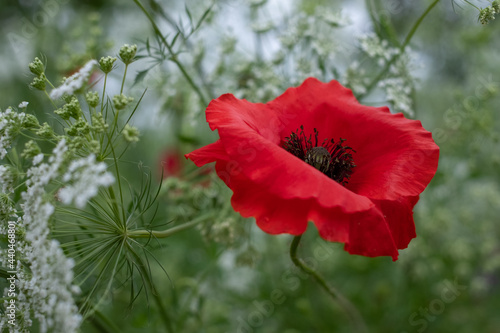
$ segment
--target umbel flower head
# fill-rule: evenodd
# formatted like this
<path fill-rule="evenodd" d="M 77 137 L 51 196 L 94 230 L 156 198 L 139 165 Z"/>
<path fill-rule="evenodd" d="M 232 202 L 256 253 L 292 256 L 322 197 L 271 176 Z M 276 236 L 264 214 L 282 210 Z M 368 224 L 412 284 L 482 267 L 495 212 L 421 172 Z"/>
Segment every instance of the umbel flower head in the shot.
<path fill-rule="evenodd" d="M 390 256 L 396 261 L 399 249 L 404 249 L 416 235 L 413 217 L 413 208 L 422 192 L 433 177 L 438 165 L 439 149 L 428 132 L 424 129 L 419 121 L 406 119 L 402 114 L 391 114 L 387 107 L 378 108 L 361 105 L 349 90 L 335 81 L 324 83 L 310 77 L 299 87 L 287 89 L 281 96 L 265 104 L 247 102 L 227 93 L 212 101 L 206 109 L 207 120 L 212 130 L 218 129 L 220 140 L 185 155 L 198 166 L 215 161 L 217 174 L 233 192 L 231 204 L 243 217 L 255 217 L 258 226 L 267 233 L 300 235 L 305 232 L 309 221 L 313 222 L 324 240 L 345 243 L 345 248 L 349 253 L 367 256 Z"/>

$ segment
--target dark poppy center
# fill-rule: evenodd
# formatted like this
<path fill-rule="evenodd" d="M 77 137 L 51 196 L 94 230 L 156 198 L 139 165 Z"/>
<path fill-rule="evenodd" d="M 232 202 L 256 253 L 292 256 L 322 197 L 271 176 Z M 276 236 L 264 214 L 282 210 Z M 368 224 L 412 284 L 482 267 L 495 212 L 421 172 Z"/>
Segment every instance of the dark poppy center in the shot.
<path fill-rule="evenodd" d="M 284 149 L 320 171 L 337 182 L 345 186 L 347 184 L 355 166 L 351 153 L 356 151 L 348 146 L 344 146 L 345 139 L 340 138 L 336 143 L 333 139 L 325 139 L 319 146 L 318 141 L 319 132 L 314 127 L 314 139 L 311 133 L 308 138 L 304 133 L 304 127 L 302 126 L 298 129 L 291 133 L 289 137 L 286 137 L 282 146 Z"/>

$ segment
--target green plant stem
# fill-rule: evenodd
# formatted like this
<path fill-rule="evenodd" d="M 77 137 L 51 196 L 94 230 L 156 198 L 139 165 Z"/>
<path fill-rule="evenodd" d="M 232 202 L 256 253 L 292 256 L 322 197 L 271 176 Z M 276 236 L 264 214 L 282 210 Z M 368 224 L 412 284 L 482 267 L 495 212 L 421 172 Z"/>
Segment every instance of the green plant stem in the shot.
<path fill-rule="evenodd" d="M 104 80 L 102 95 L 101 108 L 101 115 L 104 109 L 104 104 L 106 88 L 107 80 L 108 73 L 105 73 Z"/>
<path fill-rule="evenodd" d="M 127 236 L 131 238 L 165 238 L 175 234 L 182 231 L 189 229 L 206 220 L 213 216 L 213 214 L 207 214 L 194 219 L 191 221 L 178 226 L 161 231 L 149 230 L 135 230 L 127 232 Z"/>
<path fill-rule="evenodd" d="M 404 51 L 406 47 L 410 42 L 415 33 L 419 27 L 421 23 L 431 10 L 437 5 L 440 0 L 435 0 L 426 10 L 419 18 L 415 23 L 406 37 L 403 43 L 400 47 L 400 52 L 392 57 L 390 61 L 386 65 L 382 71 L 371 81 L 367 88 L 365 93 L 362 94 L 357 98 L 361 99 L 370 93 L 370 92 L 387 72 L 394 63 L 401 55 Z"/>
<path fill-rule="evenodd" d="M 125 80 L 127 74 L 128 64 L 125 64 L 125 68 L 123 77 L 121 87 L 120 94 L 124 93 L 123 92 Z"/>
<path fill-rule="evenodd" d="M 54 107 L 57 109 L 58 108 L 50 96 L 46 90 L 44 90 L 44 92 L 46 96 Z"/>
<path fill-rule="evenodd" d="M 47 79 L 49 78 L 45 77 L 45 81 L 53 88 L 51 89 L 55 89 L 54 85 L 50 82 L 51 81 Z"/>
<path fill-rule="evenodd" d="M 380 35 L 379 27 L 377 23 L 377 20 L 375 16 L 375 10 L 373 5 L 372 0 L 365 0 L 365 6 L 366 6 L 371 20 L 374 28 L 376 31 L 377 35 Z"/>
<path fill-rule="evenodd" d="M 463 1 L 470 5 L 477 9 L 477 10 L 481 11 L 481 9 L 474 5 L 474 4 L 467 0 L 465 0 Z"/>
<path fill-rule="evenodd" d="M 96 310 L 94 310 L 94 316 L 90 318 L 91 323 L 101 332 L 106 333 L 117 333 L 121 332 L 120 328 L 117 327 L 107 316 Z"/>
<path fill-rule="evenodd" d="M 193 80 L 187 72 L 181 62 L 177 58 L 171 46 L 161 32 L 159 28 L 152 17 L 144 7 L 139 0 L 133 0 L 136 4 L 143 12 L 145 14 L 152 25 L 155 32 L 161 39 L 164 44 L 168 50 L 171 56 L 170 60 L 175 63 L 185 78 L 194 90 L 199 97 L 201 102 L 205 107 L 208 103 L 200 89 L 194 82 Z"/>
<path fill-rule="evenodd" d="M 368 330 L 362 317 L 354 305 L 337 290 L 334 288 L 328 285 L 324 278 L 317 272 L 313 269 L 305 264 L 303 260 L 297 257 L 297 249 L 301 239 L 302 235 L 294 236 L 290 249 L 290 257 L 295 266 L 307 274 L 314 278 L 315 281 L 320 285 L 322 289 L 328 293 L 331 297 L 343 310 L 356 328 L 356 331 L 366 333 Z"/>
<path fill-rule="evenodd" d="M 134 257 L 136 261 L 136 265 L 141 272 L 143 279 L 146 283 L 151 292 L 160 312 L 160 316 L 162 320 L 165 325 L 166 331 L 170 333 L 174 333 L 173 325 L 169 314 L 166 310 L 164 305 L 162 299 L 158 293 L 152 281 L 149 273 L 144 264 L 143 264 L 141 259 L 136 252 L 132 250 L 131 245 L 127 243 L 127 244 L 131 250 L 130 252 Z"/>

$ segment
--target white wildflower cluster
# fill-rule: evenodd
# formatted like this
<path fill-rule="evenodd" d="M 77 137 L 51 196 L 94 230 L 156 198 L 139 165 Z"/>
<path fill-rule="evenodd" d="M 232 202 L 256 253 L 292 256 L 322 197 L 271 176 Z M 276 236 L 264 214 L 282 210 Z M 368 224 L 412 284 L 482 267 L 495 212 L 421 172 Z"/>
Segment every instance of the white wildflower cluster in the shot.
<path fill-rule="evenodd" d="M 243 98 L 261 100 L 265 100 L 271 98 L 269 97 L 275 95 L 280 92 L 279 86 L 280 82 L 278 77 L 272 70 L 272 69 L 264 65 L 260 66 L 255 66 L 252 71 L 254 76 L 248 79 L 244 88 L 236 91 L 235 94 L 240 97 Z"/>
<path fill-rule="evenodd" d="M 283 46 L 290 49 L 294 47 L 301 40 L 309 38 L 316 43 L 316 47 L 321 54 L 330 49 L 335 47 L 338 41 L 331 38 L 331 27 L 341 27 L 350 24 L 350 20 L 340 12 L 331 10 L 329 7 L 322 7 L 318 6 L 313 15 L 307 15 L 301 12 L 293 16 L 287 24 L 287 28 L 279 38 L 279 39 Z"/>
<path fill-rule="evenodd" d="M 7 108 L 4 112 L 0 111 L 0 159 L 3 159 L 7 153 L 7 149 L 11 147 L 12 141 L 14 137 L 20 129 L 24 118 L 26 114 L 22 113 L 14 112 L 11 108 Z"/>
<path fill-rule="evenodd" d="M 344 74 L 341 80 L 342 84 L 348 87 L 356 94 L 365 94 L 367 91 L 366 87 L 369 83 L 369 79 L 366 77 L 366 73 L 364 69 L 360 67 L 360 63 L 358 61 L 354 61 L 347 69 Z"/>
<path fill-rule="evenodd" d="M 44 199 L 46 195 L 45 186 L 58 177 L 60 169 L 63 165 L 67 148 L 64 139 L 56 146 L 48 162 L 33 166 L 28 170 L 26 183 L 27 189 L 21 194 L 24 201 L 22 206 L 24 213 L 20 222 L 20 226 L 25 232 L 24 239 L 19 239 L 18 244 L 19 252 L 23 254 L 23 263 L 29 267 L 30 274 L 23 274 L 23 268 L 19 266 L 18 277 L 18 310 L 25 309 L 20 315 L 23 319 L 25 329 L 31 325 L 31 312 L 40 324 L 40 332 L 76 332 L 81 322 L 81 317 L 78 313 L 78 309 L 72 297 L 79 289 L 72 285 L 74 260 L 66 258 L 58 242 L 49 238 L 49 220 L 55 209 L 53 205 Z M 25 330 L 19 328 L 20 333 Z"/>
<path fill-rule="evenodd" d="M 319 6 L 317 7 L 316 8 L 316 16 L 320 18 L 325 22 L 330 25 L 334 27 L 339 27 L 346 26 L 352 23 L 351 20 L 340 11 L 336 11 L 332 10 L 329 6 Z"/>
<path fill-rule="evenodd" d="M 90 76 L 94 68 L 99 63 L 95 60 L 90 60 L 76 73 L 71 76 L 65 80 L 63 84 L 56 88 L 51 91 L 50 96 L 53 100 L 61 98 L 64 94 L 71 95 L 83 87 L 85 83 L 87 83 Z"/>
<path fill-rule="evenodd" d="M 114 180 L 113 176 L 107 172 L 105 163 L 96 163 L 96 156 L 92 155 L 72 161 L 68 164 L 70 153 L 65 139 L 62 139 L 53 150 L 47 162 L 43 161 L 45 155 L 41 154 L 34 157 L 32 167 L 27 171 L 26 184 L 26 191 L 21 194 L 23 202 L 21 206 L 24 215 L 18 217 L 13 204 L 5 194 L 0 199 L 2 222 L 0 233 L 7 233 L 5 220 L 16 220 L 16 232 L 21 235 L 17 240 L 16 249 L 21 263 L 29 268 L 29 274 L 19 263 L 17 279 L 17 316 L 19 320 L 19 326 L 8 326 L 11 333 L 28 331 L 34 318 L 39 322 L 40 332 L 57 332 L 66 333 L 77 332 L 82 319 L 73 297 L 81 291 L 73 283 L 73 268 L 75 264 L 73 259 L 67 258 L 61 248 L 59 242 L 50 237 L 49 221 L 55 211 L 55 207 L 51 201 L 46 190 L 47 186 L 57 180 L 70 184 L 59 192 L 62 202 L 75 204 L 82 209 L 88 200 L 97 194 L 99 186 L 110 186 Z M 12 183 L 12 176 L 7 166 L 0 166 L 0 185 L 8 191 Z M 0 327 L 7 327 L 7 323 L 2 317 Z"/>
<path fill-rule="evenodd" d="M 22 102 L 17 106 L 21 109 L 23 109 L 27 108 L 27 107 L 29 103 L 29 102 L 24 101 Z"/>
<path fill-rule="evenodd" d="M 88 200 L 97 194 L 100 186 L 108 187 L 114 182 L 114 178 L 112 174 L 106 171 L 107 167 L 105 163 L 96 163 L 96 158 L 94 154 L 88 155 L 88 157 L 72 161 L 63 177 L 63 181 L 66 183 L 70 182 L 73 184 L 61 188 L 58 194 L 59 199 L 65 204 L 74 203 L 77 207 L 82 208 L 85 206 Z"/>
<path fill-rule="evenodd" d="M 4 165 L 0 165 L 0 187 L 2 191 L 2 193 L 9 193 L 13 191 L 13 175 L 10 169 Z"/>
<path fill-rule="evenodd" d="M 379 66 L 383 66 L 399 53 L 399 49 L 390 46 L 389 42 L 386 40 L 382 40 L 374 33 L 369 33 L 359 38 L 359 45 L 362 51 L 372 58 L 376 60 Z"/>
<path fill-rule="evenodd" d="M 257 33 L 264 33 L 273 30 L 275 27 L 275 23 L 272 21 L 265 21 L 261 22 L 255 22 L 251 24 L 251 30 Z"/>
<path fill-rule="evenodd" d="M 388 41 L 382 40 L 373 32 L 359 38 L 360 49 L 371 58 L 375 60 L 380 67 L 390 65 L 385 78 L 377 83 L 377 86 L 385 92 L 387 101 L 392 104 L 392 108 L 394 112 L 402 112 L 411 117 L 414 116 L 412 93 L 416 82 L 410 72 L 411 68 L 411 51 L 407 47 L 403 52 L 398 48 L 391 47 Z M 348 85 L 357 93 L 364 94 L 362 87 L 364 81 L 352 71 L 348 70 L 345 76 Z"/>
<path fill-rule="evenodd" d="M 379 86 L 385 90 L 386 96 L 387 101 L 393 105 L 394 110 L 398 112 L 402 112 L 412 117 L 414 114 L 412 107 L 412 100 L 410 96 L 412 92 L 412 89 L 403 78 L 389 78 L 384 80 L 380 81 Z"/>
<path fill-rule="evenodd" d="M 402 112 L 410 117 L 414 117 L 412 93 L 415 87 L 415 80 L 411 74 L 410 70 L 412 69 L 411 50 L 408 49 L 396 59 L 389 69 L 388 78 L 381 80 L 377 85 L 385 91 L 387 101 L 391 103 L 394 111 L 397 112 Z"/>

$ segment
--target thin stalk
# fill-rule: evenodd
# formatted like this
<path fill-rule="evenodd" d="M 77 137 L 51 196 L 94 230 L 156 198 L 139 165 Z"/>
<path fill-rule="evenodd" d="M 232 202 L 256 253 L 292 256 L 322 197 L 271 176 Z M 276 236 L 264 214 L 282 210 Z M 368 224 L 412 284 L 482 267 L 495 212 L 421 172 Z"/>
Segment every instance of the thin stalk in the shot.
<path fill-rule="evenodd" d="M 213 216 L 213 214 L 207 214 L 194 219 L 191 221 L 175 227 L 160 231 L 150 230 L 135 230 L 127 232 L 127 236 L 131 238 L 165 238 L 173 235 L 177 233 L 191 228 Z"/>
<path fill-rule="evenodd" d="M 95 327 L 100 331 L 98 332 L 107 333 L 118 333 L 123 331 L 113 322 L 105 315 L 100 312 L 101 311 L 94 310 L 94 315 L 90 320 Z"/>
<path fill-rule="evenodd" d="M 373 5 L 372 0 L 365 0 L 365 6 L 366 6 L 371 20 L 374 28 L 376 31 L 377 35 L 380 35 L 379 27 L 377 23 L 377 20 L 375 16 L 375 10 Z"/>
<path fill-rule="evenodd" d="M 118 221 L 115 221 L 118 225 L 121 224 L 120 210 L 118 204 L 116 196 L 113 189 L 113 185 L 108 188 L 108 192 L 111 199 L 112 205 L 112 209 L 115 216 L 115 219 Z M 124 225 L 121 226 L 124 228 Z M 116 167 L 116 162 L 115 165 Z M 120 190 L 121 192 L 121 187 Z"/>
<path fill-rule="evenodd" d="M 294 236 L 290 249 L 290 257 L 295 266 L 297 267 L 305 273 L 311 276 L 320 285 L 322 289 L 328 293 L 331 297 L 343 310 L 347 315 L 358 332 L 366 333 L 368 330 L 361 315 L 353 304 L 336 289 L 328 285 L 324 278 L 320 274 L 310 267 L 306 265 L 304 261 L 297 257 L 297 249 L 301 239 L 302 235 Z"/>
<path fill-rule="evenodd" d="M 45 81 L 54 89 L 56 88 L 54 86 L 47 77 L 45 77 Z"/>
<path fill-rule="evenodd" d="M 170 318 L 169 314 L 166 310 L 162 300 L 150 278 L 150 275 L 139 256 L 133 249 L 131 245 L 127 242 L 130 252 L 137 262 L 136 263 L 137 268 L 141 271 L 141 275 L 143 276 L 143 281 L 145 281 L 152 294 L 155 301 L 158 307 L 160 313 L 160 317 L 165 325 L 166 331 L 170 333 L 174 332 L 173 324 Z"/>
<path fill-rule="evenodd" d="M 103 112 L 104 106 L 105 95 L 106 89 L 107 79 L 108 73 L 105 73 L 103 88 L 102 94 L 101 109 L 101 113 Z"/>
<path fill-rule="evenodd" d="M 116 156 L 115 151 L 113 145 L 110 145 L 110 147 L 113 157 L 116 175 L 116 179 L 118 187 L 119 193 L 119 197 L 121 205 L 123 228 L 126 229 L 126 216 L 124 204 L 124 200 L 121 181 L 120 173 L 118 165 L 118 159 Z M 112 190 L 112 187 L 109 188 Z"/>
<path fill-rule="evenodd" d="M 481 9 L 476 6 L 472 3 L 469 1 L 465 0 L 463 1 L 470 5 L 477 9 L 477 10 L 481 11 Z"/>
<path fill-rule="evenodd" d="M 57 106 L 56 105 L 46 90 L 44 90 L 44 92 L 47 97 L 53 106 L 57 109 Z"/>
<path fill-rule="evenodd" d="M 125 69 L 122 81 L 120 93 L 121 95 L 123 92 L 125 80 L 127 74 L 128 64 L 125 64 Z"/>
<path fill-rule="evenodd" d="M 177 58 L 171 46 L 161 32 L 159 28 L 152 17 L 147 11 L 144 7 L 139 0 L 133 0 L 136 4 L 143 12 L 151 23 L 155 33 L 159 36 L 169 52 L 171 57 L 170 60 L 175 63 L 185 78 L 194 90 L 199 97 L 202 104 L 205 106 L 208 104 L 204 96 L 199 87 L 195 84 L 193 80 L 187 72 L 181 62 Z"/>
<path fill-rule="evenodd" d="M 415 23 L 406 37 L 403 43 L 400 47 L 400 52 L 392 57 L 390 61 L 386 65 L 382 71 L 371 81 L 366 90 L 366 92 L 360 95 L 358 99 L 361 99 L 367 95 L 376 85 L 380 80 L 387 72 L 394 63 L 401 55 L 406 47 L 410 42 L 421 23 L 428 14 L 437 4 L 441 0 L 435 0 L 426 10 L 419 18 Z"/>

